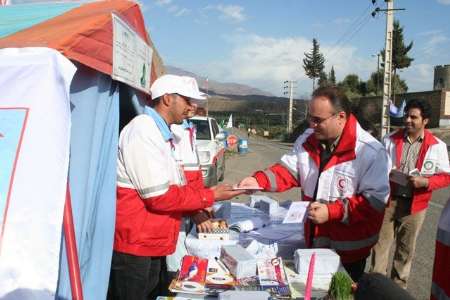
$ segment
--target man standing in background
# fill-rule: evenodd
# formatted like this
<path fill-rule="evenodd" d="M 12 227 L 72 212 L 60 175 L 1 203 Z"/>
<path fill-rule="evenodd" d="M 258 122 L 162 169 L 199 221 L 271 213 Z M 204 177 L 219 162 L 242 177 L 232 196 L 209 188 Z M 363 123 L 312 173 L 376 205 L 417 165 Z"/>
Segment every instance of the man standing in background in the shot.
<path fill-rule="evenodd" d="M 395 249 L 392 269 L 390 277 L 402 287 L 406 289 L 416 245 L 417 238 L 425 217 L 427 208 L 432 195 L 432 191 L 449 185 L 450 181 L 448 156 L 446 144 L 425 129 L 431 117 L 431 105 L 426 101 L 412 99 L 405 105 L 404 128 L 387 135 L 383 140 L 385 147 L 388 152 L 392 167 L 391 177 L 391 192 L 390 201 L 385 213 L 379 241 L 372 250 L 371 265 L 370 271 L 386 275 L 391 245 L 394 241 Z"/>

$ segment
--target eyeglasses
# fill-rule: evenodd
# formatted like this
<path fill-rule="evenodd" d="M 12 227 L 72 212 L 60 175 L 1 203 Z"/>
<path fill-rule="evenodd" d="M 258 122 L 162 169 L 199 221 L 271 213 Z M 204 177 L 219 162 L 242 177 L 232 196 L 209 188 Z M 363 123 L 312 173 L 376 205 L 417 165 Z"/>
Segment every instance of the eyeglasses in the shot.
<path fill-rule="evenodd" d="M 319 125 L 329 119 L 336 116 L 338 114 L 336 113 L 335 113 L 330 116 L 326 118 L 322 118 L 309 115 L 308 114 L 306 118 L 309 123 L 312 123 L 316 125 Z"/>

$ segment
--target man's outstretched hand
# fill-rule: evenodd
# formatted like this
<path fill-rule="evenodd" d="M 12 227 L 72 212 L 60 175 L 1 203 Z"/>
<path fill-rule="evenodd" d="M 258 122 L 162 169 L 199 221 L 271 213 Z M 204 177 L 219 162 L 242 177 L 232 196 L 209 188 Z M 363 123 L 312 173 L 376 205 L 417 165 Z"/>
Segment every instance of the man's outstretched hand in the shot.
<path fill-rule="evenodd" d="M 214 197 L 215 201 L 219 201 L 228 200 L 232 198 L 241 194 L 245 193 L 245 190 L 233 190 L 233 189 L 232 185 L 228 184 L 220 184 L 210 188 L 214 193 Z"/>
<path fill-rule="evenodd" d="M 249 176 L 251 177 L 247 177 L 242 180 L 241 181 L 238 186 L 240 188 L 251 187 L 255 187 L 259 186 L 258 182 L 257 182 L 256 178 Z"/>

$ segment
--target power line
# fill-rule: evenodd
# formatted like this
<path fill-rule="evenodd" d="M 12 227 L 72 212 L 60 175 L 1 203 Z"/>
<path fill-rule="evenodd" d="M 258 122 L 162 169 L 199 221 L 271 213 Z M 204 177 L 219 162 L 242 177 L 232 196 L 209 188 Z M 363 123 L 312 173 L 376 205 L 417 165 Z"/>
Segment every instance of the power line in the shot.
<path fill-rule="evenodd" d="M 341 35 L 331 48 L 330 53 L 333 53 L 340 44 L 346 39 L 348 35 L 351 35 L 354 31 L 356 27 L 361 26 L 359 25 L 365 21 L 366 21 L 366 18 L 369 14 L 368 13 L 372 5 L 368 4 L 370 5 L 365 9 L 363 11 L 358 17 L 354 19 L 354 20 L 349 26 L 345 32 Z"/>
<path fill-rule="evenodd" d="M 360 23 L 358 27 L 354 30 L 348 38 L 343 41 L 341 46 L 339 46 L 333 53 L 332 51 L 327 55 L 330 57 L 336 56 L 342 51 L 344 44 L 350 42 L 353 38 L 354 37 L 368 24 L 368 20 L 370 19 L 370 15 L 367 15 Z"/>

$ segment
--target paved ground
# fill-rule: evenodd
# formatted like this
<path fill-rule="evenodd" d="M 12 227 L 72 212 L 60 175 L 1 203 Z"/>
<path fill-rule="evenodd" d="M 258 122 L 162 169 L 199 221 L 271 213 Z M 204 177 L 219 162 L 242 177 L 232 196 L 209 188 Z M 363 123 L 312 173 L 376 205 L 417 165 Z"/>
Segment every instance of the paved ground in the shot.
<path fill-rule="evenodd" d="M 448 196 L 450 189 L 448 188 L 434 192 L 432 201 L 428 210 L 425 222 L 418 239 L 416 254 L 413 263 L 408 291 L 418 299 L 428 299 L 431 282 L 431 276 L 434 254 L 436 228 L 438 219 Z M 226 165 L 225 182 L 236 183 L 241 179 L 251 174 L 256 170 L 262 169 L 278 161 L 282 154 L 290 150 L 292 145 L 267 141 L 261 138 L 252 138 L 249 142 L 249 153 L 243 155 L 235 154 L 231 155 L 227 158 Z M 299 189 L 295 189 L 282 193 L 266 193 L 271 197 L 280 201 L 297 199 L 299 194 Z M 248 195 L 238 197 L 237 201 L 244 201 L 248 200 Z"/>

